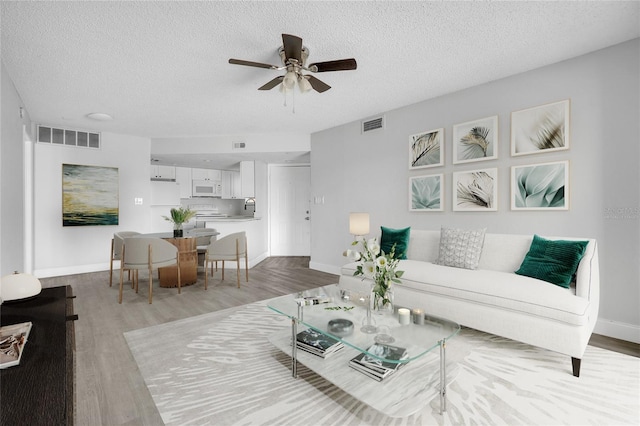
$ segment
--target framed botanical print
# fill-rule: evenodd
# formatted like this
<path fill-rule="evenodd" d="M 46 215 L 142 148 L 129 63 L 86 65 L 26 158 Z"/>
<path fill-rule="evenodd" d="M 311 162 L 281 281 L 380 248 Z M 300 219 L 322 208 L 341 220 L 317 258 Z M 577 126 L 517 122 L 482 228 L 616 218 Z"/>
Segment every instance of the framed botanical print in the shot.
<path fill-rule="evenodd" d="M 511 116 L 511 156 L 517 156 L 550 152 L 569 149 L 570 101 L 565 100 L 519 111 L 513 112 Z"/>
<path fill-rule="evenodd" d="M 511 210 L 569 210 L 569 161 L 564 161 L 511 167 Z"/>
<path fill-rule="evenodd" d="M 443 174 L 436 174 L 434 175 L 429 175 L 409 177 L 409 211 L 443 211 L 442 189 L 443 185 Z"/>
<path fill-rule="evenodd" d="M 456 164 L 495 159 L 498 159 L 498 115 L 471 121 L 464 123 L 453 125 L 453 163 Z"/>
<path fill-rule="evenodd" d="M 453 173 L 453 211 L 497 211 L 497 168 L 457 172 Z"/>
<path fill-rule="evenodd" d="M 442 166 L 444 162 L 443 157 L 444 129 L 440 128 L 441 129 L 431 130 L 410 136 L 409 156 L 410 158 L 409 169 L 418 169 L 431 167 Z"/>

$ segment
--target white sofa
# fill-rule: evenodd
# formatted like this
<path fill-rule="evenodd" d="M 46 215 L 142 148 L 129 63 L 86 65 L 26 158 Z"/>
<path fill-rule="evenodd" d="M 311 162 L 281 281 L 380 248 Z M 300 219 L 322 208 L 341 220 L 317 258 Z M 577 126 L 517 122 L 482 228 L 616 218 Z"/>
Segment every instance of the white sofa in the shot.
<path fill-rule="evenodd" d="M 405 272 L 399 284 L 394 284 L 395 305 L 424 309 L 427 314 L 452 320 L 464 326 L 501 336 L 571 356 L 574 376 L 579 377 L 581 360 L 597 320 L 599 305 L 599 266 L 596 240 L 585 238 L 566 238 L 544 237 L 548 239 L 577 240 L 589 241 L 577 270 L 575 285 L 568 289 L 544 281 L 515 274 L 529 250 L 533 235 L 485 234 L 482 252 L 477 269 L 473 270 L 438 265 L 433 262 L 438 258 L 440 231 L 412 230 L 407 251 L 407 260 L 401 260 L 397 269 Z M 362 290 L 362 276 L 353 276 L 357 263 L 349 263 L 341 268 L 340 286 Z"/>

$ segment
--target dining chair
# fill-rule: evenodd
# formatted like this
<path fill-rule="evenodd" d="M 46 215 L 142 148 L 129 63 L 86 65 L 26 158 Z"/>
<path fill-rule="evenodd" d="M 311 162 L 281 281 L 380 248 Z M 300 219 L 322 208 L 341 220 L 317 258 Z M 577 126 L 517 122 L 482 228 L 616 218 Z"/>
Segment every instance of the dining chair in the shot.
<path fill-rule="evenodd" d="M 124 239 L 120 273 L 120 282 L 118 303 L 122 304 L 123 286 L 123 276 L 125 270 L 134 271 L 133 277 L 136 293 L 138 293 L 138 271 L 147 269 L 149 274 L 149 290 L 148 299 L 150 305 L 152 303 L 153 287 L 153 270 L 162 267 L 176 265 L 178 277 L 178 293 L 181 294 L 180 258 L 178 248 L 172 244 L 160 238 L 144 237 L 130 237 Z"/>
<path fill-rule="evenodd" d="M 208 283 L 209 264 L 211 268 L 211 273 L 213 276 L 213 263 L 216 262 L 216 271 L 218 261 L 222 261 L 222 280 L 224 280 L 225 261 L 235 261 L 237 269 L 237 285 L 240 289 L 240 258 L 244 257 L 246 281 L 249 282 L 248 267 L 247 240 L 245 232 L 237 232 L 216 240 L 212 240 L 207 248 L 205 255 L 205 290 L 207 289 Z"/>
<path fill-rule="evenodd" d="M 216 229 L 210 228 L 194 228 L 189 231 L 189 235 L 195 237 L 196 239 L 197 252 L 199 256 L 205 254 L 208 247 L 210 243 L 212 238 L 216 238 L 214 234 L 217 232 Z"/>
<path fill-rule="evenodd" d="M 113 260 L 119 261 L 121 260 L 122 250 L 123 243 L 125 238 L 131 237 L 136 235 L 140 235 L 140 233 L 132 231 L 115 232 L 111 242 L 110 270 L 110 287 L 112 286 L 113 266 Z M 129 279 L 131 278 L 129 275 Z M 132 285 L 133 288 L 133 282 Z"/>

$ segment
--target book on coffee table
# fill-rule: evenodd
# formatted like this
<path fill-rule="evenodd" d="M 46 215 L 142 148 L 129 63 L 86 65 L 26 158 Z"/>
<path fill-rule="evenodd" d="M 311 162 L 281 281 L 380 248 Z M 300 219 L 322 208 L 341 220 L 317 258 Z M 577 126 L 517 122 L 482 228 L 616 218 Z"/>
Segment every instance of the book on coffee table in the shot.
<path fill-rule="evenodd" d="M 32 326 L 31 322 L 17 324 L 0 327 L 0 369 L 2 369 L 19 364 L 26 343 Z"/>
<path fill-rule="evenodd" d="M 325 358 L 342 349 L 345 346 L 338 340 L 310 328 L 297 334 L 296 343 L 298 348 L 318 356 Z"/>
<path fill-rule="evenodd" d="M 384 361 L 380 359 L 373 357 L 366 353 L 361 353 L 350 360 L 349 365 L 353 368 L 375 379 L 380 381 L 387 377 L 406 364 L 404 363 Z M 367 352 L 388 360 L 395 360 L 399 361 L 407 358 L 407 353 L 406 348 L 399 347 L 391 345 L 376 343 L 368 348 Z"/>

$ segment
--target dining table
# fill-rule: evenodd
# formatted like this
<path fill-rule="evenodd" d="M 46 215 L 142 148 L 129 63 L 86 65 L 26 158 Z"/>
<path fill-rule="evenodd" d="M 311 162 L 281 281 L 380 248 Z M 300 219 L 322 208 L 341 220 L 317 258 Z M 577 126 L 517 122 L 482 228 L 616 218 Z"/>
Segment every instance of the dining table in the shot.
<path fill-rule="evenodd" d="M 208 232 L 204 232 L 200 229 L 194 231 L 194 229 L 184 230 L 182 237 L 174 237 L 173 232 L 164 232 L 141 234 L 137 236 L 144 237 L 161 238 L 172 244 L 178 248 L 180 263 L 180 270 L 181 286 L 187 286 L 197 283 L 198 262 L 197 241 L 197 237 L 203 237 L 216 238 L 220 233 L 213 229 Z M 167 288 L 178 287 L 177 266 L 158 267 L 158 278 L 160 287 Z"/>

